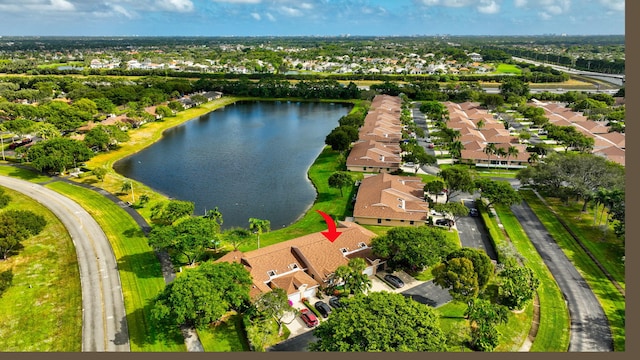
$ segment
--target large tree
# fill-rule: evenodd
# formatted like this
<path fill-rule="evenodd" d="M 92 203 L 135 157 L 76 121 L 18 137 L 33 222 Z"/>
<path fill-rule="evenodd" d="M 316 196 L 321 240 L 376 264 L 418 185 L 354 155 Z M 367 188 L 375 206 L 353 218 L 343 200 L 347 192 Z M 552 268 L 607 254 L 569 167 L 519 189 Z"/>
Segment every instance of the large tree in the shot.
<path fill-rule="evenodd" d="M 332 188 L 336 188 L 340 190 L 340 196 L 343 197 L 343 188 L 353 183 L 352 177 L 346 172 L 339 171 L 341 172 L 335 172 L 329 176 L 328 181 L 328 185 Z"/>
<path fill-rule="evenodd" d="M 243 311 L 248 306 L 249 298 L 249 290 L 252 283 L 251 277 L 247 270 L 240 264 L 222 262 L 218 263 L 207 262 L 196 268 L 186 270 L 178 275 L 175 280 L 167 285 L 162 293 L 155 298 L 151 314 L 153 319 L 166 326 L 175 326 L 186 325 L 200 327 L 220 319 L 226 313 L 231 310 Z"/>
<path fill-rule="evenodd" d="M 83 143 L 80 141 L 67 138 L 53 138 L 53 139 L 37 142 L 28 149 L 27 154 L 28 158 L 36 169 L 43 172 L 57 172 L 64 173 L 67 169 L 76 167 L 81 163 L 88 160 L 93 156 L 93 152 Z"/>
<path fill-rule="evenodd" d="M 319 339 L 310 345 L 311 351 L 367 352 L 415 352 L 424 351 L 437 352 L 446 350 L 446 335 L 440 328 L 438 318 L 434 310 L 428 306 L 404 297 L 399 294 L 388 292 L 374 292 L 368 295 L 358 295 L 344 300 L 344 307 L 335 310 L 329 318 L 318 326 L 313 334 Z"/>
<path fill-rule="evenodd" d="M 519 193 L 512 186 L 508 181 L 500 180 L 492 180 L 488 178 L 482 178 L 475 181 L 476 186 L 481 192 L 481 197 L 485 198 L 488 202 L 486 206 L 488 207 L 494 204 L 499 204 L 509 206 L 520 203 L 522 199 Z"/>
<path fill-rule="evenodd" d="M 289 303 L 289 299 L 285 290 L 281 288 L 274 288 L 273 290 L 259 296 L 254 305 L 257 311 L 266 318 L 272 318 L 278 323 L 278 333 L 281 337 L 283 330 L 283 317 L 294 309 Z"/>
<path fill-rule="evenodd" d="M 358 294 L 365 293 L 372 285 L 371 281 L 366 274 L 363 273 L 367 265 L 363 258 L 353 258 L 349 260 L 348 264 L 339 266 L 334 272 L 332 276 L 332 287 L 342 285 L 347 294 Z"/>
<path fill-rule="evenodd" d="M 211 247 L 217 233 L 211 225 L 210 221 L 202 217 L 190 217 L 182 220 L 173 225 L 157 226 L 150 231 L 148 241 L 152 248 L 170 251 L 185 256 L 188 264 L 194 265 L 200 259 L 207 249 Z"/>
<path fill-rule="evenodd" d="M 155 205 L 151 208 L 151 214 L 150 216 L 151 220 L 158 224 L 169 225 L 181 218 L 190 216 L 194 213 L 195 205 L 193 202 L 173 199 L 166 202 L 162 202 Z"/>
<path fill-rule="evenodd" d="M 450 252 L 454 250 L 457 246 L 456 242 L 448 239 L 444 230 L 427 226 L 421 226 L 419 227 L 395 227 L 391 229 L 384 235 L 376 237 L 372 241 L 372 248 L 374 253 L 380 257 L 388 259 L 389 265 L 393 268 L 402 268 L 413 272 L 420 271 L 425 267 L 432 266 L 439 262 Z"/>
<path fill-rule="evenodd" d="M 423 189 L 423 190 L 428 193 L 436 196 L 435 200 L 436 204 L 438 199 L 439 194 L 443 192 L 445 188 L 446 185 L 444 181 L 440 179 L 436 179 L 426 182 Z"/>
<path fill-rule="evenodd" d="M 447 186 L 446 199 L 448 203 L 450 198 L 455 196 L 455 194 L 462 192 L 471 192 L 475 189 L 474 176 L 470 169 L 459 165 L 449 167 L 440 171 L 438 175 L 443 179 Z"/>
<path fill-rule="evenodd" d="M 473 298 L 477 297 L 479 290 L 477 275 L 471 260 L 465 257 L 450 258 L 436 266 L 431 270 L 434 277 L 434 283 L 444 289 L 448 289 L 451 295 L 454 300 L 466 303 L 470 302 Z"/>
<path fill-rule="evenodd" d="M 494 273 L 495 267 L 493 263 L 485 251 L 478 249 L 467 247 L 463 247 L 448 254 L 446 258 L 448 260 L 455 258 L 465 258 L 471 261 L 473 265 L 474 271 L 476 273 L 479 290 L 481 291 L 485 289 Z"/>
<path fill-rule="evenodd" d="M 0 212 L 0 254 L 5 261 L 9 255 L 21 247 L 21 242 L 40 233 L 46 225 L 46 221 L 43 216 L 36 214 L 29 210 L 10 210 Z"/>
<path fill-rule="evenodd" d="M 489 300 L 476 298 L 471 301 L 464 315 L 469 319 L 471 330 L 471 346 L 475 349 L 481 351 L 492 351 L 498 344 L 500 334 L 495 325 L 507 323 L 508 319 L 508 314 L 506 308 L 498 304 L 492 304 Z"/>
<path fill-rule="evenodd" d="M 500 281 L 499 290 L 499 299 L 501 303 L 510 309 L 522 309 L 528 302 L 532 300 L 539 285 L 539 281 L 531 269 L 525 266 L 518 265 L 515 261 L 510 261 L 505 264 L 505 268 L 498 273 Z"/>

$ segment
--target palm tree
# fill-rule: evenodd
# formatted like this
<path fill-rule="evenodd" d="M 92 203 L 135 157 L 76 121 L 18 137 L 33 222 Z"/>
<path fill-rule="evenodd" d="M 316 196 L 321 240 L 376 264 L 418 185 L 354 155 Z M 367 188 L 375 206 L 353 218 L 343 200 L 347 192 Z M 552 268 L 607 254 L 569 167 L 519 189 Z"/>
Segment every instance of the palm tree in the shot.
<path fill-rule="evenodd" d="M 539 162 L 540 158 L 539 154 L 535 152 L 531 152 L 529 157 L 528 159 L 528 163 L 531 164 L 533 164 Z"/>
<path fill-rule="evenodd" d="M 463 144 L 458 140 L 454 141 L 449 144 L 449 151 L 453 158 L 460 158 L 461 156 L 461 152 L 464 148 Z"/>
<path fill-rule="evenodd" d="M 501 148 L 496 148 L 495 153 L 497 157 L 498 158 L 502 158 L 507 156 L 507 152 L 504 148 L 500 147 Z"/>
<path fill-rule="evenodd" d="M 128 180 L 124 182 L 121 188 L 121 191 L 124 192 L 131 190 L 132 202 L 132 204 L 135 203 L 134 190 L 132 181 Z"/>
<path fill-rule="evenodd" d="M 490 143 L 486 145 L 483 151 L 487 156 L 488 158 L 488 165 L 490 165 L 490 159 L 491 155 L 495 154 L 496 150 L 496 146 L 494 143 Z"/>
<path fill-rule="evenodd" d="M 270 231 L 270 221 L 268 220 L 259 219 L 255 218 L 249 218 L 249 229 L 255 233 L 257 234 L 257 244 L 259 249 L 260 247 L 260 236 L 263 232 L 267 232 Z"/>
<path fill-rule="evenodd" d="M 509 162 L 509 158 L 512 156 L 517 157 L 519 153 L 519 149 L 514 146 L 509 146 L 509 148 L 507 150 L 507 162 Z"/>
<path fill-rule="evenodd" d="M 484 127 L 485 123 L 486 122 L 482 119 L 480 119 L 477 123 L 476 125 L 478 130 L 482 129 Z"/>

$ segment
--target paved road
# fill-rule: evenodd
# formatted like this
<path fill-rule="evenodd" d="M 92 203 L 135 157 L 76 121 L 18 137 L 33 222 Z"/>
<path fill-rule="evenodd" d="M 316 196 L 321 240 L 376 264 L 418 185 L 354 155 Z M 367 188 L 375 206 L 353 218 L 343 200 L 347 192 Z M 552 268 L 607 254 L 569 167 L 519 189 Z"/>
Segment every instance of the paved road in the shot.
<path fill-rule="evenodd" d="M 613 351 L 613 342 L 607 319 L 601 306 L 589 286 L 544 227 L 526 203 L 510 207 L 526 233 L 538 251 L 557 282 L 567 302 L 571 319 L 569 352 L 600 352 Z"/>
<path fill-rule="evenodd" d="M 480 217 L 476 217 L 466 216 L 467 217 L 462 217 L 457 220 L 456 225 L 461 243 L 462 247 L 467 247 L 484 250 L 491 260 L 498 260 L 494 249 Z M 473 199 L 464 199 L 464 205 L 470 208 L 475 207 Z"/>
<path fill-rule="evenodd" d="M 130 347 L 125 309 L 116 260 L 109 242 L 99 225 L 83 208 L 72 200 L 42 186 L 25 181 L 4 176 L 0 176 L 0 185 L 15 190 L 33 198 L 52 211 L 61 221 L 67 229 L 72 239 L 76 249 L 79 267 L 82 290 L 83 321 L 82 326 L 82 352 L 105 352 L 130 351 Z"/>

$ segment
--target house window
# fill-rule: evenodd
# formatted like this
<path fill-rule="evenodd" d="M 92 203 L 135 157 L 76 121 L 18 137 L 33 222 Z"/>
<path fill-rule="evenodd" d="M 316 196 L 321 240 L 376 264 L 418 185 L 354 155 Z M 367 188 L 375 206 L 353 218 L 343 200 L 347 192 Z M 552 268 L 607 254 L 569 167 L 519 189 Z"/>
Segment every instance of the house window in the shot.
<path fill-rule="evenodd" d="M 386 222 L 390 222 L 392 220 L 390 219 L 385 219 Z"/>
<path fill-rule="evenodd" d="M 414 225 L 414 221 L 410 221 L 410 225 Z"/>
<path fill-rule="evenodd" d="M 400 222 L 403 223 L 406 221 L 403 219 L 401 219 Z"/>
<path fill-rule="evenodd" d="M 276 271 L 274 270 L 271 270 L 267 271 L 267 274 L 271 277 L 277 276 L 276 275 Z"/>
<path fill-rule="evenodd" d="M 382 223 L 382 219 L 377 219 L 377 223 L 380 224 Z"/>

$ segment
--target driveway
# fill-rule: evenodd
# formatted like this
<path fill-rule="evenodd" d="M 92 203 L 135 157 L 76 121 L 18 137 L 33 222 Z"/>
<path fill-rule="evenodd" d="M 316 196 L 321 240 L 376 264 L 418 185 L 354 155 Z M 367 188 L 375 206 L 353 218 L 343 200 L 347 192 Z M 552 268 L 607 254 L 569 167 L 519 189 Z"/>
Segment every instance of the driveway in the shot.
<path fill-rule="evenodd" d="M 484 250 L 491 260 L 498 260 L 492 244 L 480 217 L 476 217 L 466 216 L 467 217 L 462 217 L 457 220 L 456 224 L 461 244 L 461 246 Z M 473 199 L 464 199 L 463 201 L 465 206 L 469 208 L 475 207 Z"/>
<path fill-rule="evenodd" d="M 522 204 L 511 206 L 512 210 L 518 220 L 557 282 L 567 302 L 571 319 L 569 352 L 600 352 L 613 351 L 613 342 L 607 318 L 600 304 L 587 283 L 548 232 L 527 204 L 523 202 Z"/>
<path fill-rule="evenodd" d="M 82 352 L 101 352 L 130 351 L 130 347 L 126 315 L 117 264 L 110 243 L 98 223 L 80 205 L 66 197 L 40 185 L 9 177 L 0 176 L 0 185 L 20 192 L 34 199 L 52 211 L 64 225 L 72 238 L 76 250 L 79 268 L 82 294 Z"/>

